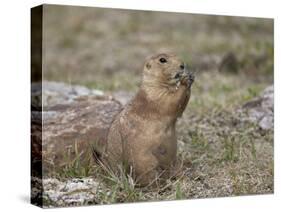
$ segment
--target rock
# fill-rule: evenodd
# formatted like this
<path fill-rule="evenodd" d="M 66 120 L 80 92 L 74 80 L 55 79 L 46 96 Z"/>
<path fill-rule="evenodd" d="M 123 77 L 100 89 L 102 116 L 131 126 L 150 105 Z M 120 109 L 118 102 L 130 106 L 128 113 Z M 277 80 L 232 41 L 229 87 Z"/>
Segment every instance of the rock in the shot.
<path fill-rule="evenodd" d="M 86 164 L 87 166 L 91 157 L 93 148 L 97 151 L 103 151 L 101 150 L 105 145 L 107 132 L 114 117 L 121 109 L 121 105 L 117 102 L 113 100 L 105 98 L 101 99 L 97 99 L 96 97 L 87 97 L 83 98 L 79 98 L 70 104 L 64 105 L 57 105 L 50 108 L 48 112 L 43 112 L 43 133 L 42 150 L 45 157 L 43 171 L 48 171 L 54 168 L 61 168 L 78 157 L 81 165 Z M 47 116 L 44 113 L 52 113 Z"/>
<path fill-rule="evenodd" d="M 42 207 L 42 192 L 43 194 L 42 176 L 34 177 L 33 175 L 31 178 L 31 203 L 40 207 Z"/>
<path fill-rule="evenodd" d="M 91 204 L 95 204 L 99 201 L 97 199 L 98 193 L 102 188 L 103 185 L 99 182 L 92 178 L 74 178 L 63 181 L 59 180 L 55 178 L 46 178 L 42 180 L 34 178 L 31 180 L 35 182 L 40 180 L 44 189 L 42 193 L 34 187 L 32 191 L 32 197 L 41 196 L 43 203 L 42 207 L 45 208 L 57 207 L 76 206 L 87 205 Z"/>
<path fill-rule="evenodd" d="M 74 178 L 63 182 L 53 178 L 48 178 L 43 180 L 43 188 L 44 186 L 43 198 L 46 202 L 47 199 L 51 204 L 52 202 L 59 206 L 67 206 L 82 205 L 86 204 L 95 203 L 95 195 L 98 191 L 99 185 L 100 184 L 91 178 L 76 179 Z M 49 207 L 53 205 L 50 204 Z"/>
<path fill-rule="evenodd" d="M 98 90 L 91 90 L 83 86 L 66 84 L 61 82 L 55 82 L 43 81 L 41 85 L 41 83 L 32 83 L 31 90 L 33 101 L 38 101 L 34 103 L 36 104 L 40 100 L 39 105 L 42 101 L 44 107 L 49 106 L 53 106 L 57 104 L 64 104 L 71 103 L 76 97 L 83 96 L 103 96 L 104 94 L 102 91 Z"/>
<path fill-rule="evenodd" d="M 274 123 L 274 88 L 272 84 L 271 86 L 267 87 L 261 94 L 260 96 L 248 102 L 243 105 L 239 112 L 242 112 L 243 115 L 243 119 L 250 122 L 258 124 L 259 127 L 263 130 L 268 130 L 272 129 L 273 131 Z"/>
<path fill-rule="evenodd" d="M 38 172 L 40 172 L 40 163 L 42 159 L 42 167 L 44 175 L 60 170 L 78 161 L 81 165 L 87 166 L 93 162 L 93 153 L 97 153 L 102 150 L 106 141 L 107 132 L 114 117 L 122 108 L 121 104 L 109 96 L 104 95 L 100 92 L 93 91 L 81 86 L 69 86 L 62 83 L 44 82 L 43 91 L 36 85 L 32 86 L 32 94 L 35 99 L 39 99 L 42 93 L 43 99 L 44 112 L 37 109 L 41 107 L 37 105 L 33 106 L 38 110 L 32 110 L 32 152 L 33 156 L 32 161 L 34 167 L 38 167 Z M 36 86 L 40 90 L 36 90 Z M 40 124 L 42 120 L 43 125 Z"/>

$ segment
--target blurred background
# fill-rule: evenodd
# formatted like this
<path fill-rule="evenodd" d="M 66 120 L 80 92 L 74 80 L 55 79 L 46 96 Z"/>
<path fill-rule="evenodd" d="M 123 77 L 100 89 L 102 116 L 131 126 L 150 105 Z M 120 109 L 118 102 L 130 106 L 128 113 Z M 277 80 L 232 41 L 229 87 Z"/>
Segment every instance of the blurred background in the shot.
<path fill-rule="evenodd" d="M 187 62 L 192 69 L 197 71 L 198 75 L 204 72 L 212 72 L 211 76 L 205 78 L 217 77 L 217 71 L 221 74 L 229 73 L 233 75 L 243 76 L 253 82 L 261 85 L 273 83 L 273 19 L 236 17 L 184 14 L 165 12 L 139 11 L 129 10 L 46 5 L 45 10 L 43 35 L 44 39 L 44 80 L 61 81 L 73 84 L 78 84 L 106 91 L 121 90 L 135 91 L 141 79 L 141 73 L 145 59 L 153 54 L 166 51 L 175 53 Z M 234 79 L 233 86 L 236 83 Z"/>

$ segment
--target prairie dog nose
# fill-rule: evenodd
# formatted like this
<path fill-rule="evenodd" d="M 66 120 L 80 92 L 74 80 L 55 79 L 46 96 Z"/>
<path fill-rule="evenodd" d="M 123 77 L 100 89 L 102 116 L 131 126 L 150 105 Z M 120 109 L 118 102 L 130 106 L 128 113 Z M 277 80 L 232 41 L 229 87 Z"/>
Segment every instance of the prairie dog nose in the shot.
<path fill-rule="evenodd" d="M 180 69 L 183 70 L 185 69 L 185 64 L 183 62 L 180 66 Z"/>

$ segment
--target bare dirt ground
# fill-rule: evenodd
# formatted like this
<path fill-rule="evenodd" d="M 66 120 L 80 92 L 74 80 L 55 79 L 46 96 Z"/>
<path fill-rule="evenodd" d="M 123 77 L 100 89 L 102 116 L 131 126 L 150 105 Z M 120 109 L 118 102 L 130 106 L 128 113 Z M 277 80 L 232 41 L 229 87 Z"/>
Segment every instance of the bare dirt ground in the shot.
<path fill-rule="evenodd" d="M 165 200 L 273 193 L 273 128 L 264 130 L 254 123 L 241 121 L 238 111 L 245 103 L 258 96 L 265 88 L 273 83 L 273 20 L 265 19 L 198 15 L 169 13 L 102 9 L 92 8 L 53 6 L 46 6 L 44 21 L 44 80 L 55 81 L 62 81 L 68 84 L 78 84 L 93 89 L 99 89 L 107 93 L 126 92 L 135 93 L 140 82 L 142 66 L 146 57 L 164 51 L 174 52 L 184 59 L 192 70 L 196 70 L 196 78 L 192 90 L 192 96 L 189 104 L 178 124 L 179 157 L 188 164 L 183 168 L 187 174 L 175 181 L 168 181 L 166 187 L 155 190 L 136 188 L 131 180 L 125 177 L 102 176 L 97 167 L 93 167 L 85 174 L 83 167 L 75 166 L 70 167 L 57 177 L 61 180 L 76 178 L 92 177 L 102 182 L 102 186 L 98 191 L 95 197 L 95 204 L 106 203 Z M 46 204 L 53 204 L 47 201 Z"/>

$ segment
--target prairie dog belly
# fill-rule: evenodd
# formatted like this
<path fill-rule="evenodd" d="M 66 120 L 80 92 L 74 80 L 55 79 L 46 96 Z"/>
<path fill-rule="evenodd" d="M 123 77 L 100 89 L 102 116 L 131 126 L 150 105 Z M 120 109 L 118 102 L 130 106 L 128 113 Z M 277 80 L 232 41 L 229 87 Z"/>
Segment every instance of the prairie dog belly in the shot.
<path fill-rule="evenodd" d="M 129 148 L 129 152 L 131 152 L 129 160 L 133 162 L 134 158 L 138 159 L 145 158 L 155 158 L 158 165 L 164 168 L 168 168 L 174 161 L 176 157 L 177 151 L 177 143 L 174 126 L 168 126 L 164 124 L 160 122 L 161 123 L 153 123 L 155 124 L 150 123 L 151 128 L 147 128 L 140 134 L 132 135 L 136 140 L 129 139 L 127 144 Z M 131 141 L 139 141 L 137 142 L 129 142 Z"/>

